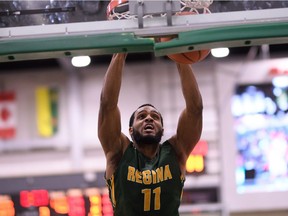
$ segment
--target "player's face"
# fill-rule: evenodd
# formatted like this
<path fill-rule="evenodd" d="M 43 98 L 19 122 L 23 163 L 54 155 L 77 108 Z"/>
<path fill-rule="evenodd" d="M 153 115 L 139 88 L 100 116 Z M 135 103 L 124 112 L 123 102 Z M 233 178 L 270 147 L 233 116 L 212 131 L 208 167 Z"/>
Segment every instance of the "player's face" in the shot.
<path fill-rule="evenodd" d="M 132 128 L 130 128 L 130 133 L 134 140 L 137 144 L 156 144 L 160 143 L 163 133 L 163 127 L 161 121 L 161 116 L 159 112 L 154 108 L 150 106 L 145 106 L 140 108 L 135 112 L 135 116 L 134 121 Z"/>

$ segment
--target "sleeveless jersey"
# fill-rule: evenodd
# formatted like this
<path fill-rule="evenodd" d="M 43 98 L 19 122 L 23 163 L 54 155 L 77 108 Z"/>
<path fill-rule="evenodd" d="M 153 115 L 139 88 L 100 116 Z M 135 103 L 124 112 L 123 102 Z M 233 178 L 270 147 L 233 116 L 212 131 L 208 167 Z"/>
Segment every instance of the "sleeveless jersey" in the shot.
<path fill-rule="evenodd" d="M 185 179 L 180 170 L 179 164 L 177 160 L 175 152 L 170 143 L 167 141 L 160 145 L 159 152 L 154 159 L 150 160 L 141 153 L 135 148 L 133 146 L 132 141 L 124 153 L 119 165 L 112 177 L 106 181 L 109 191 L 110 199 L 112 203 L 115 216 L 179 216 L 178 210 L 182 196 L 183 188 Z"/>

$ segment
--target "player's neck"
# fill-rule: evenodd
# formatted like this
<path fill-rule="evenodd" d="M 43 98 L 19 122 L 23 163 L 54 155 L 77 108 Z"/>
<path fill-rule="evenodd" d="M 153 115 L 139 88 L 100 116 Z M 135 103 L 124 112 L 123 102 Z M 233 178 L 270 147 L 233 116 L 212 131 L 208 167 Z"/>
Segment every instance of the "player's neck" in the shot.
<path fill-rule="evenodd" d="M 158 153 L 160 144 L 146 145 L 139 145 L 136 143 L 134 143 L 134 147 L 146 157 L 150 159 L 151 159 L 155 158 Z"/>

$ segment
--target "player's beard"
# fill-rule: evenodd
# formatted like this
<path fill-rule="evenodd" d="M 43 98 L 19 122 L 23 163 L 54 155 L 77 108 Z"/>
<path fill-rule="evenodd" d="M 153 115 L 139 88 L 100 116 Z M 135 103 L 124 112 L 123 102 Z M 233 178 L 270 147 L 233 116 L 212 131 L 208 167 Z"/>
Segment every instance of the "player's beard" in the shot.
<path fill-rule="evenodd" d="M 155 144 L 159 144 L 161 140 L 162 136 L 162 131 L 157 132 L 156 135 L 149 135 L 143 136 L 139 131 L 133 130 L 132 137 L 133 135 L 134 140 L 138 145 L 142 145 L 144 144 L 148 145 Z"/>

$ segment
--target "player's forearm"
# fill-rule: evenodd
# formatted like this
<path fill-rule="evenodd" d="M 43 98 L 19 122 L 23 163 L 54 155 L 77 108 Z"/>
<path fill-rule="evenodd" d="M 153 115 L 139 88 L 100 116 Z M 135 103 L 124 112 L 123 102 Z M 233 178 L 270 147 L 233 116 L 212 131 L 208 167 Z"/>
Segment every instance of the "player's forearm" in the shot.
<path fill-rule="evenodd" d="M 108 108 L 115 108 L 117 105 L 120 92 L 122 77 L 122 72 L 125 62 L 126 55 L 124 54 L 114 54 L 105 76 L 104 81 L 104 82 L 101 94 L 101 104 L 106 106 Z"/>
<path fill-rule="evenodd" d="M 98 118 L 98 136 L 106 156 L 111 157 L 107 155 L 119 150 L 120 146 L 119 139 L 121 135 L 121 130 L 120 113 L 117 104 L 121 86 L 122 72 L 125 60 L 125 54 L 114 54 L 112 58 L 109 66 L 105 75 L 100 101 L 100 106 Z"/>
<path fill-rule="evenodd" d="M 177 64 L 178 69 L 182 88 L 183 95 L 186 103 L 186 106 L 187 110 L 190 110 L 194 112 L 202 112 L 203 106 L 202 98 L 197 82 L 190 65 L 182 64 Z"/>

